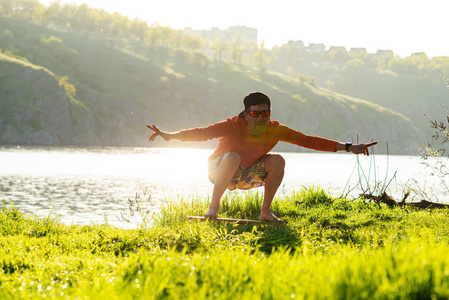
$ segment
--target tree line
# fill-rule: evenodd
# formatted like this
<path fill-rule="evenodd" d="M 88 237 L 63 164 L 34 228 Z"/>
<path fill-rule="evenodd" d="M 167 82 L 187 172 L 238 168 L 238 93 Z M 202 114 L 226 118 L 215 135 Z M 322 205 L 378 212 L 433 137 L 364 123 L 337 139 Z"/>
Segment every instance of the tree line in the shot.
<path fill-rule="evenodd" d="M 138 18 L 130 20 L 129 18 L 118 13 L 110 13 L 100 9 L 94 9 L 89 7 L 85 4 L 78 6 L 74 4 L 54 2 L 47 7 L 35 0 L 0 0 L 0 13 L 6 15 L 42 23 L 53 24 L 87 30 L 117 37 L 132 39 L 143 41 L 147 41 L 154 45 L 163 45 L 169 47 L 184 47 L 191 50 L 197 50 L 202 48 L 204 41 L 199 37 L 191 35 L 183 35 L 182 32 L 164 26 L 160 26 L 156 23 L 150 26 L 144 21 Z"/>
<path fill-rule="evenodd" d="M 138 18 L 131 19 L 118 13 L 109 13 L 104 10 L 91 8 L 84 4 L 79 6 L 67 3 L 52 2 L 48 7 L 35 0 L 0 0 L 0 14 L 47 24 L 52 24 L 80 29 L 111 36 L 135 40 L 147 43 L 151 46 L 161 46 L 175 50 L 177 54 L 189 59 L 193 63 L 199 64 L 207 69 L 211 64 L 210 57 L 220 60 L 227 57 L 234 62 L 242 62 L 250 64 L 256 64 L 261 69 L 268 63 L 269 51 L 265 49 L 263 43 L 259 46 L 256 42 L 244 42 L 239 35 L 232 41 L 216 39 L 207 43 L 202 37 L 189 34 L 184 34 L 182 30 L 175 30 L 167 26 L 161 26 L 156 22 L 151 25 Z"/>
<path fill-rule="evenodd" d="M 220 60 L 227 59 L 235 63 L 243 63 L 255 66 L 260 70 L 271 69 L 292 76 L 296 74 L 305 74 L 317 77 L 321 85 L 327 84 L 330 89 L 340 73 L 351 73 L 353 77 L 357 77 L 360 72 L 385 70 L 399 73 L 424 75 L 449 72 L 449 57 L 436 57 L 429 59 L 424 53 L 402 58 L 393 55 L 393 51 L 386 51 L 373 55 L 363 50 L 357 51 L 348 51 L 343 47 L 332 47 L 329 51 L 321 52 L 307 51 L 306 47 L 298 50 L 297 42 L 290 42 L 281 46 L 276 46 L 271 50 L 266 49 L 263 42 L 259 45 L 255 42 L 244 42 L 239 35 L 233 40 L 223 40 L 217 39 L 207 42 L 199 36 L 186 34 L 181 30 L 175 30 L 166 26 L 160 26 L 157 22 L 151 25 L 138 18 L 131 19 L 118 13 L 109 13 L 104 10 L 91 8 L 84 4 L 79 6 L 74 4 L 54 2 L 47 7 L 36 0 L 0 0 L 0 14 L 11 16 L 48 24 L 53 24 L 81 29 L 116 37 L 132 39 L 148 43 L 152 46 L 161 46 L 174 49 L 178 55 L 188 58 L 191 62 L 207 68 L 211 65 L 210 57 Z"/>
<path fill-rule="evenodd" d="M 298 74 L 307 74 L 312 75 L 318 78 L 322 86 L 327 85 L 330 89 L 333 83 L 343 77 L 347 80 L 356 80 L 361 76 L 369 76 L 369 73 L 389 73 L 394 76 L 396 74 L 420 76 L 429 76 L 435 78 L 441 79 L 441 74 L 449 71 L 449 57 L 436 57 L 430 58 L 424 53 L 416 53 L 404 58 L 394 55 L 393 50 L 380 50 L 374 54 L 370 54 L 364 49 L 352 49 L 348 51 L 343 47 L 332 47 L 327 51 L 314 51 L 306 48 L 298 49 L 297 42 L 290 42 L 281 46 L 275 46 L 271 51 L 271 57 L 274 57 L 271 66 L 275 70 L 294 77 Z"/>

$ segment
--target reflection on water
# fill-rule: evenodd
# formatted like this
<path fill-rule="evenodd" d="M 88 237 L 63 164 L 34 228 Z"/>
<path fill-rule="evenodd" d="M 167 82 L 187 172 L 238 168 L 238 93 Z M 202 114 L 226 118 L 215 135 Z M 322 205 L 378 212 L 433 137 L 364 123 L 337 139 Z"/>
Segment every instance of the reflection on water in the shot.
<path fill-rule="evenodd" d="M 150 208 L 156 213 L 166 198 L 175 198 L 182 195 L 206 196 L 211 190 L 212 186 L 204 173 L 207 157 L 211 151 L 203 150 L 189 150 L 163 149 L 159 150 L 126 148 L 81 149 L 65 148 L 1 148 L 0 153 L 0 185 L 1 199 L 10 200 L 24 212 L 46 217 L 50 214 L 61 216 L 61 220 L 65 223 L 83 224 L 107 222 L 118 226 L 127 225 L 119 221 L 120 213 L 128 210 L 128 199 L 135 199 L 136 195 L 142 196 L 144 192 L 151 195 L 154 206 Z"/>
<path fill-rule="evenodd" d="M 213 186 L 207 179 L 207 157 L 211 154 L 211 150 L 136 148 L 103 148 L 99 149 L 85 148 L 29 148 L 0 148 L 0 199 L 13 202 L 21 211 L 43 217 L 53 214 L 59 216 L 64 223 L 69 224 L 109 223 L 121 227 L 129 227 L 126 223 L 119 220 L 121 213 L 128 210 L 128 199 L 134 199 L 137 195 L 142 196 L 145 191 L 155 205 L 150 207 L 151 212 L 158 212 L 161 205 L 168 199 L 176 199 L 180 197 L 207 197 L 211 194 Z M 341 153 L 324 153 L 310 154 L 282 153 L 287 162 L 284 180 L 278 193 L 287 193 L 312 184 L 320 185 L 337 196 L 341 194 L 344 188 L 350 189 L 357 184 L 360 175 L 354 170 L 356 155 Z M 374 164 L 371 158 L 360 156 L 360 160 L 367 176 L 370 168 L 375 168 L 378 177 L 371 175 L 370 181 L 376 182 L 391 178 L 394 172 L 398 172 L 390 187 L 390 193 L 400 196 L 403 192 L 403 183 L 411 179 L 421 180 L 420 176 L 426 177 L 417 157 L 399 156 L 376 156 Z M 438 189 L 438 185 L 430 183 L 431 186 Z M 353 190 L 354 195 L 361 191 Z"/>

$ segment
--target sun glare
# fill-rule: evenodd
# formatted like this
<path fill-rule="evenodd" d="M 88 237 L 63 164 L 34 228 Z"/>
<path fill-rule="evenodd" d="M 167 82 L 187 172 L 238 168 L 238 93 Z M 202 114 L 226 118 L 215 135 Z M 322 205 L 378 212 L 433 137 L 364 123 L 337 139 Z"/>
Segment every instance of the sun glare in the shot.
<path fill-rule="evenodd" d="M 150 155 L 146 156 L 146 160 L 141 164 L 146 164 L 144 168 L 140 165 L 136 166 L 139 172 L 150 169 L 157 170 L 159 176 L 173 179 L 175 178 L 180 181 L 190 181 L 207 176 L 207 159 L 211 152 L 210 150 L 191 149 L 181 148 L 163 148 L 159 149 L 152 149 Z"/>
<path fill-rule="evenodd" d="M 137 0 L 121 1 L 91 0 L 61 0 L 62 3 L 86 4 L 93 8 L 103 9 L 111 13 L 118 12 L 132 19 L 137 18 L 147 21 L 149 25 L 158 24 L 181 30 L 187 27 L 199 30 L 215 27 L 225 29 L 231 26 L 246 26 L 258 29 L 258 43 L 265 42 L 265 47 L 281 46 L 291 40 L 301 40 L 305 43 L 324 43 L 326 47 L 334 46 L 355 47 L 364 47 L 371 54 L 380 49 L 388 49 L 401 56 L 408 56 L 415 52 L 425 52 L 429 56 L 449 56 L 444 37 L 447 33 L 445 22 L 448 3 L 444 0 L 430 0 L 425 3 L 416 0 L 402 1 L 379 0 L 373 1 L 348 0 L 342 1 L 327 0 L 309 1 L 298 1 L 280 0 L 274 4 L 270 1 L 241 1 L 231 0 L 218 4 L 212 1 L 200 0 L 185 1 L 175 0 L 142 2 Z M 44 5 L 49 5 L 54 0 L 40 0 Z"/>

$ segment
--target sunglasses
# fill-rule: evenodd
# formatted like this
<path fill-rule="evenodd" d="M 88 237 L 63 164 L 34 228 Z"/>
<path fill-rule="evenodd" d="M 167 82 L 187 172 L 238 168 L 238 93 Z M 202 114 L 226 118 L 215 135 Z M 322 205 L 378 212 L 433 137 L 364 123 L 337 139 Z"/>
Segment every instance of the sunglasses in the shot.
<path fill-rule="evenodd" d="M 270 116 L 271 115 L 271 111 L 270 110 L 266 110 L 264 111 L 247 111 L 247 112 L 250 116 L 256 118 L 260 116 L 258 115 L 260 115 L 265 118 Z"/>

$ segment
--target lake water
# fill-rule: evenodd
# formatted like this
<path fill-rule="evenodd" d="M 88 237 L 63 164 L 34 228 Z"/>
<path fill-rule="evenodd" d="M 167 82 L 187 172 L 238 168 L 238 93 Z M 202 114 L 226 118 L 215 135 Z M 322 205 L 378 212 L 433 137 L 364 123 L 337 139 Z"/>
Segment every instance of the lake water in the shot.
<path fill-rule="evenodd" d="M 207 177 L 207 157 L 211 154 L 210 150 L 152 148 L 46 148 L 24 147 L 1 147 L 0 152 L 0 199 L 7 203 L 11 202 L 23 212 L 42 217 L 50 215 L 58 216 L 63 223 L 84 225 L 94 223 L 108 223 L 115 226 L 126 228 L 136 226 L 135 222 L 130 223 L 123 221 L 122 215 L 128 216 L 129 200 L 141 200 L 150 198 L 152 204 L 146 208 L 156 214 L 165 201 L 189 197 L 210 197 L 213 187 Z M 277 196 L 297 190 L 304 186 L 319 185 L 335 196 L 349 193 L 349 197 L 356 197 L 362 191 L 357 185 L 363 174 L 371 184 L 363 186 L 375 187 L 377 182 L 389 183 L 387 192 L 398 199 L 403 196 L 405 183 L 412 184 L 419 181 L 419 189 L 432 195 L 431 201 L 445 201 L 444 189 L 440 182 L 427 174 L 428 170 L 422 165 L 420 157 L 373 155 L 367 157 L 344 153 L 296 153 L 282 153 L 286 161 L 285 177 Z"/>

